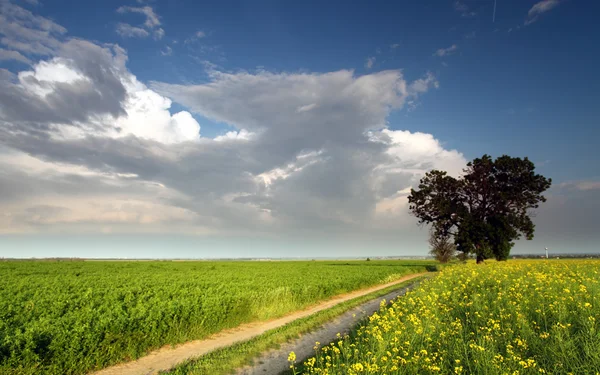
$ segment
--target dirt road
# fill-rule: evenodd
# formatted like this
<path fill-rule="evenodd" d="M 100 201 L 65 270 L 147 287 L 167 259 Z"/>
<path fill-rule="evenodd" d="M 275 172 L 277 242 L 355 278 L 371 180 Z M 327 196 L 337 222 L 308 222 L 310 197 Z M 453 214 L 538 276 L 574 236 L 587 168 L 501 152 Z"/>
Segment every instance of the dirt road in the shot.
<path fill-rule="evenodd" d="M 145 375 L 156 374 L 160 371 L 168 370 L 186 360 L 198 357 L 210 352 L 233 344 L 251 339 L 265 332 L 285 325 L 297 319 L 302 318 L 332 307 L 338 304 L 403 282 L 421 276 L 427 273 L 419 273 L 405 276 L 392 282 L 383 284 L 337 296 L 313 306 L 270 321 L 257 322 L 241 325 L 233 329 L 223 331 L 208 338 L 188 342 L 175 347 L 166 346 L 134 361 L 113 366 L 96 372 L 91 375 Z"/>
<path fill-rule="evenodd" d="M 280 348 L 263 353 L 260 357 L 255 358 L 253 365 L 238 369 L 235 375 L 274 375 L 291 374 L 289 366 L 288 357 L 289 353 L 293 351 L 296 355 L 297 359 L 296 363 L 301 363 L 308 358 L 314 356 L 315 352 L 314 347 L 317 341 L 323 346 L 331 342 L 339 340 L 337 337 L 338 333 L 343 336 L 349 333 L 366 318 L 370 316 L 380 308 L 380 303 L 382 300 L 389 301 L 403 295 L 409 290 L 413 288 L 414 284 L 410 286 L 395 290 L 385 295 L 366 302 L 348 311 L 326 323 L 317 329 L 306 334 L 290 342 L 281 345 Z"/>

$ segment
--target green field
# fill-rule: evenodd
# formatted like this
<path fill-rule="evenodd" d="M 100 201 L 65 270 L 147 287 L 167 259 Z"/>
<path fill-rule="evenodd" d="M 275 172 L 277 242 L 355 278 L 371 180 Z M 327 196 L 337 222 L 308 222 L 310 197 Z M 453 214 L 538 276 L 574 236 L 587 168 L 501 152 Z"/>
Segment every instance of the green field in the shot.
<path fill-rule="evenodd" d="M 153 261 L 149 262 L 17 261 L 0 263 L 0 374 L 81 374 L 140 356 L 155 348 L 205 337 L 215 332 L 247 322 L 277 317 L 335 295 L 368 286 L 391 281 L 407 274 L 426 271 L 434 262 L 399 261 L 205 262 L 183 262 Z"/>
<path fill-rule="evenodd" d="M 600 374 L 600 260 L 573 261 L 538 261 L 489 262 L 482 265 L 458 265 L 442 270 L 439 276 L 425 282 L 416 290 L 397 300 L 390 306 L 385 306 L 351 336 L 322 347 L 316 347 L 316 356 L 296 365 L 292 372 L 300 374 L 493 374 Z"/>

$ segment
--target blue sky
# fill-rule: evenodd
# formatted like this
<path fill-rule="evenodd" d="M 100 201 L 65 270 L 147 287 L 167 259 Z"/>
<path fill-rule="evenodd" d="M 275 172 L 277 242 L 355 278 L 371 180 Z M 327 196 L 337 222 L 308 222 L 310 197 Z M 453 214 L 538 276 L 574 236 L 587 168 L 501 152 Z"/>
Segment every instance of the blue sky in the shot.
<path fill-rule="evenodd" d="M 471 158 L 484 153 L 526 155 L 539 162 L 559 163 L 552 176 L 562 179 L 578 179 L 589 172 L 589 165 L 577 166 L 572 161 L 594 161 L 595 144 L 585 141 L 600 136 L 594 97 L 599 83 L 596 70 L 600 37 L 594 32 L 595 16 L 600 6 L 592 2 L 581 4 L 574 1 L 566 1 L 542 14 L 536 22 L 524 27 L 528 12 L 536 1 L 499 1 L 493 23 L 493 1 L 460 1 L 474 16 L 463 16 L 455 2 L 424 1 L 420 2 L 355 2 L 350 6 L 337 2 L 230 1 L 206 3 L 180 1 L 148 3 L 161 18 L 162 27 L 167 31 L 159 42 L 151 38 L 119 38 L 114 29 L 119 22 L 142 24 L 145 16 L 138 14 L 117 15 L 116 8 L 128 4 L 120 1 L 92 2 L 45 2 L 39 8 L 40 12 L 67 28 L 69 33 L 86 39 L 118 43 L 128 50 L 130 70 L 142 81 L 154 80 L 181 83 L 206 81 L 202 61 L 211 62 L 226 70 L 253 70 L 259 68 L 280 72 L 325 72 L 352 68 L 359 74 L 388 69 L 402 69 L 407 78 L 418 78 L 425 71 L 433 71 L 441 81 L 440 89 L 423 100 L 428 107 L 409 113 L 396 113 L 389 117 L 390 127 L 432 133 L 445 142 L 448 147 L 458 149 Z M 230 130 L 229 126 L 202 119 L 205 134 L 215 136 Z M 442 58 L 432 55 L 436 50 L 458 45 L 455 54 Z M 368 57 L 376 57 L 372 69 L 364 67 Z M 207 35 L 188 43 L 199 30 Z M 162 56 L 167 46 L 174 50 L 171 56 Z M 565 143 L 579 146 L 566 148 Z"/>
<path fill-rule="evenodd" d="M 596 3 L 571 0 L 517 1 L 495 1 L 330 2 L 238 1 L 205 2 L 181 1 L 4 1 L 0 29 L 0 64 L 13 92 L 0 100 L 1 153 L 6 159 L 0 166 L 10 198 L 2 202 L 6 213 L 0 243 L 11 257 L 21 248 L 38 257 L 53 247 L 52 254 L 74 254 L 92 237 L 104 247 L 80 251 L 86 256 L 133 254 L 140 256 L 151 241 L 143 234 L 152 233 L 168 243 L 178 237 L 180 256 L 209 256 L 215 247 L 232 256 L 279 256 L 293 245 L 299 255 L 315 256 L 315 249 L 327 244 L 335 255 L 426 254 L 425 234 L 403 208 L 406 188 L 413 186 L 422 172 L 432 167 L 459 172 L 466 161 L 485 154 L 527 156 L 554 182 L 548 205 L 537 215 L 538 235 L 535 241 L 517 244 L 516 252 L 556 245 L 565 251 L 597 251 L 595 230 L 588 223 L 600 217 L 594 210 L 600 190 L 597 144 L 599 137 L 597 99 L 600 34 L 595 31 Z M 66 110 L 52 102 L 35 105 L 42 111 L 34 120 L 25 115 L 34 108 L 31 97 L 48 87 L 58 91 L 62 82 L 74 87 L 77 82 L 115 82 L 99 94 L 104 100 L 81 101 L 78 110 Z M 362 228 L 350 242 L 358 244 L 353 250 L 339 237 Z M 148 256 L 168 256 L 172 253 L 155 246 Z M 374 150 L 368 139 L 380 139 L 387 149 Z M 29 70 L 36 81 L 31 83 L 20 76 Z M 308 236 L 315 243 L 302 247 L 297 243 Z M 368 162 L 347 162 L 368 154 Z M 150 190 L 147 186 L 162 186 L 167 192 Z M 251 237 L 255 247 L 243 246 Z M 20 114 L 15 103 L 25 103 Z M 108 79 L 97 74 L 112 71 Z"/>

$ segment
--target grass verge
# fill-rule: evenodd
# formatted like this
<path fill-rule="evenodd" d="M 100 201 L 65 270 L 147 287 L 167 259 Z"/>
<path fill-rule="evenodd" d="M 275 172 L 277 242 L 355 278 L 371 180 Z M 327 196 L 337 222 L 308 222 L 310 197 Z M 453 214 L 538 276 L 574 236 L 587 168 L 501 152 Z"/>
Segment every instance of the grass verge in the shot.
<path fill-rule="evenodd" d="M 197 359 L 186 361 L 174 368 L 160 374 L 179 375 L 207 374 L 218 375 L 230 374 L 236 369 L 251 364 L 254 359 L 266 351 L 277 348 L 282 344 L 296 338 L 300 335 L 316 328 L 355 307 L 363 303 L 387 294 L 395 290 L 400 289 L 419 282 L 432 275 L 425 275 L 342 303 L 330 308 L 316 313 L 310 316 L 296 320 L 284 326 L 267 332 L 250 340 L 211 352 Z"/>

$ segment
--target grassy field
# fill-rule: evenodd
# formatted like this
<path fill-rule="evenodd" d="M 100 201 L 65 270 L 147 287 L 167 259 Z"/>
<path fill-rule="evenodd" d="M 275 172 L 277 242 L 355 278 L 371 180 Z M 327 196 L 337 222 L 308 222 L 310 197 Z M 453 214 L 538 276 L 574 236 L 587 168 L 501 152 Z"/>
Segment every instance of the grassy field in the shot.
<path fill-rule="evenodd" d="M 422 272 L 431 267 L 432 262 L 408 261 L 381 261 L 243 262 L 0 262 L 0 374 L 81 374 L 119 362 L 136 358 L 155 348 L 205 337 L 215 332 L 247 322 L 277 317 L 337 294 L 393 280 L 410 273 Z"/>
<path fill-rule="evenodd" d="M 316 346 L 316 356 L 296 365 L 293 352 L 289 358 L 294 366 L 293 373 L 312 374 L 549 374 L 600 374 L 600 261 L 552 261 L 525 261 L 489 262 L 483 265 L 460 265 L 444 269 L 439 276 L 423 283 L 421 287 L 396 301 L 390 306 L 385 306 L 351 336 L 322 347 Z"/>
<path fill-rule="evenodd" d="M 235 370 L 252 363 L 261 354 L 270 350 L 279 348 L 280 344 L 296 339 L 301 335 L 314 329 L 328 322 L 349 310 L 366 302 L 412 284 L 416 284 L 433 275 L 424 275 L 412 280 L 406 281 L 342 303 L 304 318 L 296 320 L 282 327 L 267 332 L 248 341 L 239 343 L 232 346 L 214 351 L 199 358 L 187 361 L 168 371 L 160 374 L 179 375 L 221 375 L 232 374 Z"/>

